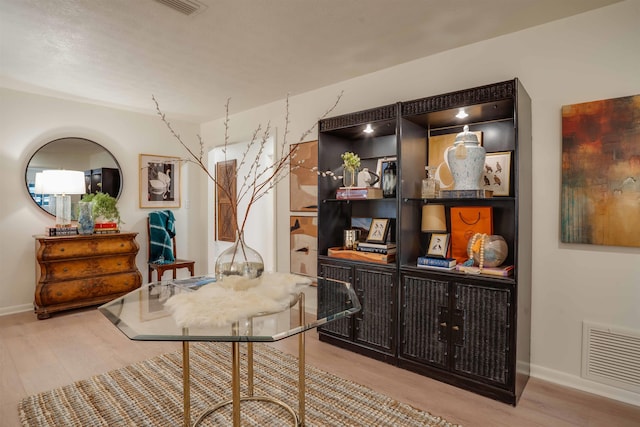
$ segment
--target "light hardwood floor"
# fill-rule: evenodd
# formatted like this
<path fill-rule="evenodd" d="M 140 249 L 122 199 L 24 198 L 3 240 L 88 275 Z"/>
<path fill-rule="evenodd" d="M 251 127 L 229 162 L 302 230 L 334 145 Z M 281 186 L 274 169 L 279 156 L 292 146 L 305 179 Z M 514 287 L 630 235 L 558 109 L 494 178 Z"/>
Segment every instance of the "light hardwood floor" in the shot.
<path fill-rule="evenodd" d="M 519 427 L 538 426 L 623 427 L 640 426 L 640 407 L 624 404 L 531 378 L 517 407 L 512 407 L 389 365 L 319 342 L 315 330 L 307 334 L 307 363 L 372 388 L 393 398 L 465 426 L 515 426 Z M 113 326 L 95 308 L 56 314 L 48 320 L 38 321 L 33 313 L 23 313 L 0 317 L 0 425 L 7 427 L 19 426 L 17 407 L 19 400 L 29 395 L 55 388 L 170 351 L 176 351 L 181 348 L 179 343 L 135 342 L 129 340 Z M 271 345 L 296 355 L 297 339 L 288 339 Z"/>

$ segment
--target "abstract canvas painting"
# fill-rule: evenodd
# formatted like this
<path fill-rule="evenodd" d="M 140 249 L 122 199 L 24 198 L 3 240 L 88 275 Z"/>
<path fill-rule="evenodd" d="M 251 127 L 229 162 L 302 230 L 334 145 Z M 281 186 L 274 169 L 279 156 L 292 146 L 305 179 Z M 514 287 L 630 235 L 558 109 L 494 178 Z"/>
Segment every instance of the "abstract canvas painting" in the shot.
<path fill-rule="evenodd" d="M 561 212 L 561 242 L 603 245 L 640 247 L 640 95 L 562 106 L 562 189 Z"/>
<path fill-rule="evenodd" d="M 296 150 L 292 163 L 298 167 L 292 167 L 290 175 L 290 211 L 301 212 L 317 212 L 318 184 L 318 178 L 316 170 L 318 163 L 318 140 L 296 144 L 291 147 Z"/>
<path fill-rule="evenodd" d="M 317 276 L 317 217 L 305 216 L 290 216 L 290 272 L 314 277 Z"/>

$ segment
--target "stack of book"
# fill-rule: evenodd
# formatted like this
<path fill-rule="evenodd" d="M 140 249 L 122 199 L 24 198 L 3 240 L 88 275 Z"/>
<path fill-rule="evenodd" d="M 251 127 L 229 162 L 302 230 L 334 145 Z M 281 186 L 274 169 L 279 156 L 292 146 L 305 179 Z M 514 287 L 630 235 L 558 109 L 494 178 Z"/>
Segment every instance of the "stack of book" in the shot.
<path fill-rule="evenodd" d="M 417 262 L 417 267 L 438 270 L 455 270 L 457 262 L 455 258 L 444 258 L 428 257 L 424 256 L 422 257 L 418 257 Z"/>
<path fill-rule="evenodd" d="M 97 234 L 119 233 L 118 224 L 114 222 L 106 222 L 104 223 L 95 223 L 94 228 L 94 233 Z"/>
<path fill-rule="evenodd" d="M 377 243 L 359 242 L 356 249 L 358 251 L 364 252 L 377 253 L 389 255 L 396 253 L 396 243 Z"/>
<path fill-rule="evenodd" d="M 345 200 L 358 200 L 375 199 L 379 199 L 383 198 L 382 190 L 381 188 L 367 187 L 339 187 L 336 193 L 336 199 Z"/>
<path fill-rule="evenodd" d="M 51 236 L 70 236 L 78 234 L 78 226 L 57 226 L 55 227 L 46 227 L 46 235 Z"/>

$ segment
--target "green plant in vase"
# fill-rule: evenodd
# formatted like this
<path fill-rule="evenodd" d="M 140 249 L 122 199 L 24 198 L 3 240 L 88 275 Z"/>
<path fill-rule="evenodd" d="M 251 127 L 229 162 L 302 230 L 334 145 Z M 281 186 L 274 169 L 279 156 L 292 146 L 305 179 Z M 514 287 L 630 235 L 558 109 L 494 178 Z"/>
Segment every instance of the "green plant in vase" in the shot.
<path fill-rule="evenodd" d="M 357 180 L 358 170 L 361 164 L 361 161 L 358 155 L 352 152 L 346 152 L 341 155 L 341 159 L 343 160 L 343 185 L 346 187 L 351 187 L 356 185 Z"/>
<path fill-rule="evenodd" d="M 97 192 L 96 194 L 85 194 L 81 200 L 83 202 L 91 202 L 93 205 L 92 212 L 96 222 L 113 222 L 119 225 L 119 224 L 123 223 L 120 216 L 119 210 L 117 206 L 117 199 L 106 193 Z"/>

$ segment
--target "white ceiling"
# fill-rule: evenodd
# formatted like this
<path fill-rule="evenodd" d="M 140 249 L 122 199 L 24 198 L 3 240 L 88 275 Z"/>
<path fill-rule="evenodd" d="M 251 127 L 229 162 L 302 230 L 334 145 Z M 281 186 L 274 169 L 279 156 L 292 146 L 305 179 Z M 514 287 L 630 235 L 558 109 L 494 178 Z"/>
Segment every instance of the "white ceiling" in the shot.
<path fill-rule="evenodd" d="M 620 0 L 197 0 L 206 7 L 195 15 L 186 16 L 153 0 L 0 0 L 0 86 L 141 111 L 153 111 L 152 93 L 157 97 L 165 113 L 199 122 L 223 116 L 226 99 L 232 97 L 232 112 L 237 112 L 300 93 L 443 51 L 559 19 L 613 3 Z"/>

